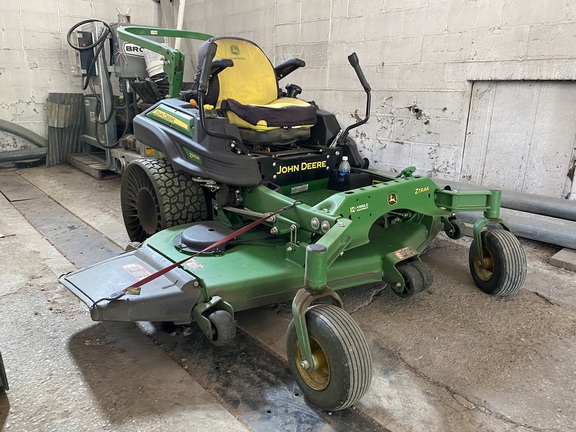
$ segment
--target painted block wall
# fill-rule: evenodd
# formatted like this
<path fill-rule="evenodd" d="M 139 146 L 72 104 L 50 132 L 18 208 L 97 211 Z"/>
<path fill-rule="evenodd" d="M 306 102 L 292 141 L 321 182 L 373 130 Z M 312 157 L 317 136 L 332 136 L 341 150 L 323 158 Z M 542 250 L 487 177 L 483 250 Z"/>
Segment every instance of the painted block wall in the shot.
<path fill-rule="evenodd" d="M 130 9 L 132 22 L 150 25 L 157 25 L 159 21 L 159 5 L 151 0 L 127 0 L 120 2 L 104 0 L 1 0 L 0 5 L 0 102 L 0 118 L 16 123 L 46 137 L 48 133 L 44 105 L 49 92 L 82 92 L 80 78 L 72 76 L 70 69 L 70 49 L 66 40 L 66 34 L 73 25 L 85 19 L 98 18 L 108 22 L 117 22 L 117 6 L 122 10 Z M 0 150 L 11 150 L 26 147 L 25 141 L 9 138 L 0 141 Z"/>
<path fill-rule="evenodd" d="M 352 132 L 363 152 L 378 169 L 398 171 L 409 165 L 417 165 L 419 173 L 459 180 L 472 85 L 473 80 L 574 80 L 576 76 L 576 3 L 557 0 L 545 2 L 537 0 L 189 0 L 184 22 L 186 29 L 245 37 L 256 41 L 276 64 L 293 56 L 304 59 L 308 66 L 283 80 L 299 84 L 304 90 L 302 97 L 336 113 L 342 125 L 348 124 L 364 111 L 364 93 L 345 57 L 356 50 L 373 90 L 372 117 L 369 124 Z M 93 17 L 116 21 L 116 6 L 132 8 L 132 23 L 155 24 L 159 22 L 160 7 L 154 0 L 130 0 L 119 2 L 100 0 L 12 0 L 0 2 L 0 75 L 3 91 L 0 95 L 0 117 L 19 123 L 45 136 L 44 101 L 49 91 L 80 91 L 78 79 L 71 76 L 65 33 L 78 20 Z"/>
<path fill-rule="evenodd" d="M 302 97 L 336 113 L 342 125 L 348 124 L 364 111 L 364 94 L 346 58 L 352 51 L 356 51 L 373 90 L 372 116 L 369 123 L 352 133 L 364 154 L 378 169 L 399 171 L 409 165 L 416 165 L 419 173 L 459 181 L 472 85 L 473 80 L 575 80 L 576 73 L 576 3 L 557 0 L 429 0 L 235 0 L 199 1 L 188 9 L 185 22 L 187 27 L 215 34 L 227 34 L 253 39 L 266 51 L 275 64 L 294 56 L 306 61 L 308 66 L 283 80 L 298 83 L 304 90 Z"/>

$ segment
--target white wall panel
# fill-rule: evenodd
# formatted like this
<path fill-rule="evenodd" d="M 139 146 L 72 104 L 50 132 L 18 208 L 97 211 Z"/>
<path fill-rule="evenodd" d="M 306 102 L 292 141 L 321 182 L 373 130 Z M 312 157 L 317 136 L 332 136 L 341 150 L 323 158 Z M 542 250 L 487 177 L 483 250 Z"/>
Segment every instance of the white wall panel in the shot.
<path fill-rule="evenodd" d="M 557 197 L 566 197 L 571 187 L 571 180 L 568 176 L 575 150 L 576 126 L 576 83 L 545 81 L 494 81 L 474 82 L 470 112 L 470 116 L 464 151 L 462 174 L 463 179 L 475 183 L 517 191 Z"/>

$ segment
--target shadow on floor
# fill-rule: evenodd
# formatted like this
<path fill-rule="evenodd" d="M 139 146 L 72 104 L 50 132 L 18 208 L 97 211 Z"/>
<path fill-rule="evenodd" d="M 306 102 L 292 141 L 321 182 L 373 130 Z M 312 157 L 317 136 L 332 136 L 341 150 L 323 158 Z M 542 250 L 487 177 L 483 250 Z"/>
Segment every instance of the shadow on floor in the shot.
<path fill-rule="evenodd" d="M 142 422 L 148 417 L 152 421 L 158 421 L 166 414 L 188 416 L 206 409 L 207 404 L 213 406 L 213 400 L 204 401 L 198 398 L 189 387 L 189 380 L 184 380 L 181 371 L 132 324 L 118 323 L 108 323 L 95 325 L 73 336 L 69 342 L 69 350 L 95 400 L 112 424 L 125 424 L 135 421 Z"/>
<path fill-rule="evenodd" d="M 242 331 L 238 331 L 233 342 L 223 347 L 216 347 L 212 345 L 197 326 L 169 328 L 157 325 L 152 328 L 151 337 L 173 358 L 186 368 L 196 381 L 211 392 L 231 413 L 257 431 L 267 432 L 271 430 L 294 431 L 312 431 L 325 430 L 350 432 L 355 431 L 380 431 L 384 430 L 365 418 L 356 410 L 350 409 L 330 413 L 308 404 L 293 379 L 286 363 L 279 359 Z"/>
<path fill-rule="evenodd" d="M 9 399 L 7 394 L 4 390 L 0 390 L 0 430 L 4 430 L 4 427 L 6 423 L 10 409 L 10 404 Z"/>

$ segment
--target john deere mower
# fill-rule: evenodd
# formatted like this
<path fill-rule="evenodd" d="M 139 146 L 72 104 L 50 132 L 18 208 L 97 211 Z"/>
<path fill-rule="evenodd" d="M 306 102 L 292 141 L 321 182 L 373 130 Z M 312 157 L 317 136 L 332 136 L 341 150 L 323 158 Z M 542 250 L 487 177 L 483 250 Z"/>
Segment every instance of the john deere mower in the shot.
<path fill-rule="evenodd" d="M 370 112 L 370 88 L 354 53 L 348 57 L 367 96 L 366 117 L 342 131 L 334 115 L 298 98 L 301 88 L 291 83 L 281 90 L 278 81 L 306 63 L 294 58 L 274 67 L 256 43 L 233 37 L 218 37 L 185 31 L 127 26 L 119 29 L 120 38 L 165 56 L 164 70 L 170 85 L 169 95 L 134 117 L 134 132 L 138 140 L 155 151 L 157 157 L 132 161 L 123 172 L 121 195 L 123 218 L 132 243 L 122 255 L 60 277 L 62 283 L 89 307 L 93 321 L 168 321 L 180 324 L 196 322 L 215 346 L 230 343 L 235 335 L 235 312 L 292 299 L 293 319 L 288 328 L 286 345 L 289 368 L 308 401 L 326 410 L 343 410 L 358 401 L 367 391 L 372 376 L 370 349 L 361 329 L 345 311 L 337 291 L 370 283 L 385 283 L 400 297 L 414 296 L 432 285 L 432 271 L 419 257 L 442 229 L 451 238 L 461 237 L 463 228 L 453 215 L 459 211 L 482 211 L 484 216 L 475 223 L 469 257 L 471 276 L 481 290 L 495 296 L 508 296 L 519 290 L 526 276 L 526 259 L 520 244 L 500 218 L 500 191 L 455 191 L 437 186 L 430 178 L 414 175 L 415 167 L 408 167 L 395 177 L 367 169 L 368 161 L 362 158 L 348 131 L 367 122 Z M 149 38 L 159 36 L 203 39 L 192 90 L 181 91 L 184 58 L 181 53 Z"/>

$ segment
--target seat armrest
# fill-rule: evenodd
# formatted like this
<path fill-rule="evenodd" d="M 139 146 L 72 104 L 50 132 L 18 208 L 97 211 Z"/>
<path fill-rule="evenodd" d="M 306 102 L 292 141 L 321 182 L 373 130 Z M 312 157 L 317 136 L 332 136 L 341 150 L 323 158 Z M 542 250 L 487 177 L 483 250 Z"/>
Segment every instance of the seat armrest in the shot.
<path fill-rule="evenodd" d="M 305 66 L 305 62 L 303 60 L 295 58 L 291 58 L 282 63 L 274 68 L 277 79 L 279 80 L 285 77 L 297 69 Z"/>

